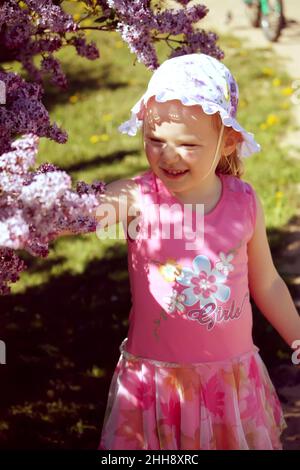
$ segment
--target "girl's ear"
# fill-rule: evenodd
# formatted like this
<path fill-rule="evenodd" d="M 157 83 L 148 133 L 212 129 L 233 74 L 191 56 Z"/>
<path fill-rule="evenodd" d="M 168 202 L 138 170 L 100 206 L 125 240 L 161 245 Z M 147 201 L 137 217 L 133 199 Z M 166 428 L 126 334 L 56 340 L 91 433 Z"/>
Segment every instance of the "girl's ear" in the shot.
<path fill-rule="evenodd" d="M 230 128 L 226 133 L 224 138 L 224 142 L 222 152 L 223 156 L 227 156 L 233 153 L 238 143 L 243 141 L 243 138 L 241 134 L 233 129 L 234 128 Z"/>

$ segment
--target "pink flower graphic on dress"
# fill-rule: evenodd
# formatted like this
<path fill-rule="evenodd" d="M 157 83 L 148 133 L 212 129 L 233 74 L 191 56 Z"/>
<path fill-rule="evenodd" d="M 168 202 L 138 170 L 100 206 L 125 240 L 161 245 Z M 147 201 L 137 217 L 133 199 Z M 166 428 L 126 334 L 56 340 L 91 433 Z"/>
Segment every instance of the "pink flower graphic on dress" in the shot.
<path fill-rule="evenodd" d="M 176 280 L 179 284 L 188 287 L 181 292 L 185 297 L 184 305 L 188 306 L 192 306 L 199 302 L 201 308 L 209 304 L 216 305 L 217 301 L 225 302 L 229 299 L 231 290 L 228 286 L 224 284 L 227 278 L 228 277 L 217 269 L 212 269 L 210 260 L 204 255 L 197 255 L 192 262 L 193 269 L 186 267 L 182 268 L 180 275 L 176 277 Z"/>
<path fill-rule="evenodd" d="M 136 394 L 135 399 L 136 397 L 138 407 L 142 410 L 146 410 L 150 408 L 154 400 L 153 390 L 151 384 L 149 384 L 142 382 L 143 383 L 139 383 L 136 392 Z M 136 380 L 139 380 L 138 374 L 136 372 Z"/>
<path fill-rule="evenodd" d="M 180 423 L 180 402 L 176 395 L 172 393 L 170 397 L 168 402 L 164 403 L 162 400 L 160 404 L 162 418 L 159 419 L 159 424 L 162 425 L 166 425 L 171 427 L 175 427 L 175 429 L 179 429 Z"/>
<path fill-rule="evenodd" d="M 214 275 L 209 275 L 205 272 L 201 272 L 198 277 L 193 277 L 191 280 L 191 284 L 195 285 L 194 290 L 194 294 L 199 295 L 201 294 L 206 298 L 210 297 L 211 294 L 217 291 L 217 288 L 215 284 L 216 278 Z"/>
<path fill-rule="evenodd" d="M 223 417 L 224 411 L 224 400 L 225 394 L 221 387 L 219 378 L 218 374 L 214 374 L 208 381 L 206 385 L 203 388 L 204 397 L 206 406 L 208 410 L 216 416 Z"/>

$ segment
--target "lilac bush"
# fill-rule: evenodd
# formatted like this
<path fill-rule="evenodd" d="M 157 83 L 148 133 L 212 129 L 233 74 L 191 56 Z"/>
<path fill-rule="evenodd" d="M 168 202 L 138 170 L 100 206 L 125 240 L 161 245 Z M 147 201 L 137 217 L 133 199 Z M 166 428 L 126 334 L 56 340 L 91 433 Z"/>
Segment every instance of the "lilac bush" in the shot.
<path fill-rule="evenodd" d="M 105 181 L 94 181 L 91 185 L 80 181 L 73 190 L 70 175 L 51 164 L 45 163 L 35 168 L 39 137 L 45 137 L 60 143 L 67 143 L 67 132 L 50 121 L 48 112 L 42 102 L 44 80 L 49 78 L 52 85 L 65 90 L 69 84 L 55 53 L 63 47 L 73 46 L 78 54 L 90 60 L 98 59 L 101 55 L 94 42 L 87 42 L 85 35 L 87 29 L 118 32 L 139 61 L 152 71 L 160 66 L 154 45 L 158 41 L 165 41 L 170 48 L 170 57 L 196 52 L 203 52 L 221 60 L 225 54 L 216 46 L 217 35 L 194 27 L 209 11 L 204 5 L 188 6 L 189 0 L 179 0 L 180 10 L 165 10 L 161 1 L 155 10 L 150 6 L 150 0 L 84 0 L 85 10 L 77 22 L 65 11 L 61 0 L 0 0 L 0 78 L 5 90 L 5 101 L 1 96 L 0 116 L 0 294 L 9 294 L 9 285 L 18 280 L 20 274 L 27 266 L 18 256 L 16 250 L 25 250 L 34 256 L 47 257 L 50 243 L 60 233 L 66 230 L 76 233 L 84 233 L 95 231 L 96 223 L 92 213 L 99 203 L 99 197 L 105 190 Z M 7 64 L 12 61 L 18 61 L 27 73 L 28 81 L 11 71 Z M 92 26 L 84 26 L 84 20 L 90 18 L 95 21 Z M 38 55 L 40 59 L 39 67 L 34 60 Z"/>
<path fill-rule="evenodd" d="M 28 134 L 13 142 L 11 151 L 2 154 L 0 160 L 0 290 L 2 294 L 9 292 L 7 282 L 14 282 L 18 279 L 18 275 L 26 266 L 16 255 L 14 250 L 23 249 L 35 256 L 44 257 L 48 255 L 48 244 L 62 231 L 66 230 L 76 233 L 84 233 L 96 230 L 96 223 L 91 214 L 99 203 L 98 196 L 105 191 L 105 183 L 97 181 L 90 185 L 78 181 L 76 191 L 72 190 L 70 175 L 51 164 L 45 162 L 35 170 L 29 171 L 34 165 L 38 147 L 38 137 L 33 134 Z"/>

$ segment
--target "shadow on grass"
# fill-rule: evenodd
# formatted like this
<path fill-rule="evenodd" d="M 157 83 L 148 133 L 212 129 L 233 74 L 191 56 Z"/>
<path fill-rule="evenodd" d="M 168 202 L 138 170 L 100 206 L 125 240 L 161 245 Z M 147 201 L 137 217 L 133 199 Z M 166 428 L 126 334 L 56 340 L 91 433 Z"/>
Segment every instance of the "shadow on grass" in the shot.
<path fill-rule="evenodd" d="M 101 262 L 91 262 L 82 275 L 63 275 L 38 288 L 29 289 L 23 294 L 0 298 L 0 310 L 1 340 L 5 341 L 7 352 L 6 365 L 0 366 L 1 378 L 0 429 L 0 449 L 27 448 L 62 448 L 93 449 L 97 447 L 104 415 L 110 382 L 119 356 L 119 346 L 127 334 L 130 305 L 130 293 L 127 272 L 127 253 L 125 245 L 115 245 L 113 249 L 107 250 Z M 286 361 L 276 355 L 277 350 L 289 352 L 284 342 L 266 321 L 253 304 L 254 316 L 253 339 L 260 349 L 260 353 L 270 372 Z M 274 231 L 270 234 L 273 255 L 285 241 L 280 231 Z"/>
<path fill-rule="evenodd" d="M 99 168 L 99 167 L 115 163 L 122 162 L 128 155 L 130 152 L 130 155 L 140 155 L 140 150 L 136 149 L 137 150 L 123 151 L 113 152 L 112 154 L 104 156 L 98 155 L 91 160 L 84 162 L 84 161 L 66 166 L 63 165 L 63 163 L 59 165 L 63 169 L 68 172 L 75 172 L 79 171 L 90 170 L 96 167 Z M 113 179 L 116 179 L 115 174 Z"/>
<path fill-rule="evenodd" d="M 34 257 L 26 252 L 20 252 L 20 256 L 27 266 L 26 270 L 28 274 L 30 273 L 34 274 L 35 273 L 48 272 L 54 267 L 61 263 L 65 262 L 66 258 L 63 256 L 56 256 L 55 259 L 44 258 Z M 0 303 L 2 301 L 0 297 Z"/>
<path fill-rule="evenodd" d="M 47 110 L 50 111 L 56 105 L 69 103 L 69 97 L 78 93 L 84 91 L 85 96 L 92 95 L 96 91 L 106 90 L 111 91 L 121 88 L 128 88 L 128 81 L 114 80 L 112 77 L 112 73 L 113 65 L 101 62 L 99 62 L 99 68 L 91 71 L 91 70 L 87 68 L 86 72 L 83 67 L 77 69 L 75 64 L 69 67 L 66 64 L 63 69 L 68 81 L 68 89 L 64 91 L 46 82 L 44 87 L 45 93 L 42 100 Z"/>
<path fill-rule="evenodd" d="M 121 246 L 115 246 L 113 250 L 108 250 L 102 262 L 91 263 L 82 275 L 64 275 L 39 288 L 29 289 L 24 294 L 1 297 L 1 339 L 6 343 L 6 365 L 1 366 L 0 442 L 0 448 L 96 448 L 100 437 L 101 426 L 106 403 L 106 396 L 113 369 L 119 355 L 118 347 L 126 335 L 128 314 L 130 307 L 130 297 L 128 279 L 115 281 L 110 278 L 110 274 L 122 271 L 127 272 L 127 255 Z"/>

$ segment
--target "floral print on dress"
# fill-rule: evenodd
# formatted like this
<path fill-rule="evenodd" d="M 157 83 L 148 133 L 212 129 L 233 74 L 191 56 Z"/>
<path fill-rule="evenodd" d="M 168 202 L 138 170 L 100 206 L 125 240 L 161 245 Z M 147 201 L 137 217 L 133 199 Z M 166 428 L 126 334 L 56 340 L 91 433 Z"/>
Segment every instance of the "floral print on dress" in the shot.
<path fill-rule="evenodd" d="M 168 282 L 170 282 L 175 281 L 176 277 L 176 276 L 180 274 L 181 266 L 173 259 L 168 259 L 165 264 L 159 266 L 159 270 L 164 279 Z"/>
<path fill-rule="evenodd" d="M 164 299 L 167 304 L 167 308 L 169 313 L 173 313 L 177 311 L 181 312 L 179 313 L 184 313 L 185 309 L 184 303 L 185 297 L 183 294 L 179 294 L 176 290 L 173 289 L 170 297 L 166 296 Z"/>
<path fill-rule="evenodd" d="M 230 299 L 231 291 L 230 287 L 226 283 L 230 274 L 234 269 L 234 265 L 231 263 L 242 244 L 244 240 L 240 240 L 236 246 L 231 249 L 226 253 L 220 251 L 215 264 L 205 255 L 197 255 L 192 262 L 192 267 L 181 266 L 174 258 L 168 258 L 165 263 L 151 258 L 151 262 L 158 266 L 158 270 L 165 281 L 173 284 L 171 293 L 163 297 L 164 308 L 160 313 L 160 317 L 154 320 L 154 334 L 157 340 L 159 339 L 159 331 L 161 324 L 161 320 L 167 320 L 169 315 L 174 318 L 177 314 L 182 318 L 192 321 L 200 319 L 200 324 L 206 324 L 208 330 L 212 329 L 217 321 L 222 321 L 222 317 L 216 316 L 216 320 L 212 321 L 211 315 L 217 315 L 217 310 L 222 308 L 219 303 L 225 303 Z M 229 311 L 225 309 L 224 313 L 225 318 Z M 241 309 L 245 300 L 246 294 L 244 298 Z"/>
<path fill-rule="evenodd" d="M 181 292 L 185 295 L 184 304 L 188 306 L 199 304 L 199 307 L 204 307 L 209 304 L 217 305 L 217 300 L 225 302 L 229 299 L 231 290 L 225 283 L 227 276 L 216 269 L 212 267 L 211 263 L 207 256 L 203 255 L 197 255 L 192 262 L 193 269 L 187 268 L 183 268 L 181 274 L 176 279 L 179 284 L 188 287 Z"/>
<path fill-rule="evenodd" d="M 158 361 L 154 364 L 146 359 L 136 357 L 134 363 L 127 358 L 126 353 L 120 357 L 111 384 L 99 449 L 104 450 L 260 450 L 281 450 L 280 434 L 287 427 L 277 394 L 262 360 L 258 352 L 252 351 L 235 358 L 220 362 L 205 363 L 186 367 L 180 364 L 176 368 L 166 366 Z"/>

